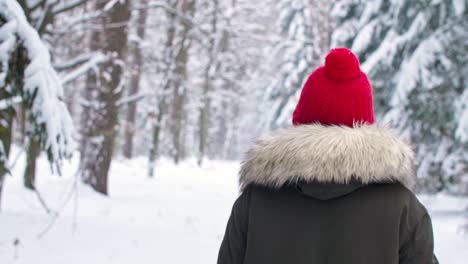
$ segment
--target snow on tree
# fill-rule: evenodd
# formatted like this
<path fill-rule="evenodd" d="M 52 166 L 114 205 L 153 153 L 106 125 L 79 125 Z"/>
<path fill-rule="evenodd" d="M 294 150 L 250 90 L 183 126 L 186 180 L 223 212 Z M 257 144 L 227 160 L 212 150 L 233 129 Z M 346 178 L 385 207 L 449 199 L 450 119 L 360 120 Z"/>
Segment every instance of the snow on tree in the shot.
<path fill-rule="evenodd" d="M 144 66 L 144 60 L 142 52 L 142 45 L 144 42 L 146 31 L 146 23 L 148 10 L 145 8 L 141 8 L 138 13 L 134 15 L 136 17 L 133 25 L 136 27 L 136 32 L 129 36 L 129 58 L 128 63 L 130 63 L 130 80 L 128 86 L 127 97 L 134 97 L 139 95 L 142 70 Z M 128 159 L 132 158 L 134 145 L 133 143 L 136 125 L 137 104 L 138 100 L 134 100 L 127 103 L 126 108 L 124 129 L 124 134 L 123 155 Z M 140 0 L 139 5 L 145 5 L 147 1 L 145 0 Z"/>
<path fill-rule="evenodd" d="M 247 33 L 255 31 L 255 24 L 251 25 L 242 20 L 246 17 L 236 18 L 245 7 L 246 2 L 240 2 L 220 0 L 206 0 L 197 2 L 198 6 L 194 19 L 203 27 L 202 36 L 194 42 L 192 56 L 191 71 L 196 73 L 191 83 L 195 86 L 200 88 L 196 90 L 194 107 L 198 108 L 198 115 L 194 122 L 197 135 L 194 139 L 197 145 L 195 155 L 199 156 L 197 162 L 201 165 L 205 157 L 212 158 L 216 157 L 227 158 L 229 149 L 234 149 L 236 135 L 240 131 L 237 126 L 242 100 L 242 94 L 246 94 L 248 85 L 244 82 L 250 78 L 248 70 L 259 62 L 253 60 L 256 56 L 246 44 Z M 251 6 L 258 3 L 249 3 Z"/>
<path fill-rule="evenodd" d="M 329 28 L 328 17 L 329 1 L 291 0 L 280 0 L 275 3 L 276 12 L 279 13 L 278 21 L 279 29 L 277 43 L 273 50 L 269 50 L 270 60 L 267 64 L 272 65 L 272 69 L 266 74 L 271 74 L 272 79 L 265 92 L 267 99 L 271 105 L 267 106 L 270 117 L 266 118 L 271 121 L 267 126 L 272 128 L 285 125 L 291 123 L 290 119 L 302 87 L 308 76 L 321 62 L 323 55 L 328 49 L 328 40 L 330 32 Z"/>
<path fill-rule="evenodd" d="M 88 73 L 84 95 L 84 99 L 81 121 L 82 140 L 81 145 L 80 170 L 83 181 L 91 186 L 94 190 L 105 195 L 108 195 L 108 173 L 113 158 L 115 141 L 117 136 L 117 127 L 119 123 L 119 104 L 125 84 L 124 76 L 126 59 L 128 24 L 130 17 L 130 1 L 97 1 L 93 9 L 104 12 L 95 21 L 99 28 L 91 33 L 90 48 L 93 53 L 101 50 L 110 58 Z"/>
<path fill-rule="evenodd" d="M 54 48 L 49 51 L 54 59 L 54 68 L 61 74 L 65 71 L 74 70 L 68 73 L 62 81 L 62 86 L 68 84 L 83 74 L 85 67 L 91 64 L 91 56 L 80 55 L 76 58 L 68 59 L 66 55 L 70 56 L 74 49 L 81 52 L 83 48 L 79 41 L 83 38 L 83 33 L 70 30 L 66 30 L 68 21 L 74 20 L 73 15 L 84 7 L 87 1 L 85 0 L 38 1 L 34 0 L 18 1 L 18 3 L 23 9 L 25 17 L 31 26 L 36 29 L 39 36 L 44 42 L 46 46 Z M 13 140 L 20 145 L 26 144 L 26 164 L 23 177 L 25 187 L 34 190 L 35 188 L 36 161 L 40 153 L 40 147 L 39 136 L 34 127 L 28 126 L 27 120 L 31 115 L 27 106 L 20 105 L 16 107 L 17 112 L 16 117 L 14 136 Z M 64 96 L 68 108 L 72 111 L 73 105 L 70 103 L 74 98 L 73 94 L 77 89 L 67 89 Z M 68 43 L 64 46 L 59 44 L 59 40 L 64 40 Z M 72 26 L 79 28 L 76 23 Z M 60 62 L 66 58 L 67 62 Z M 75 43 L 72 39 L 78 40 Z M 73 42 L 73 46 L 68 44 Z"/>
<path fill-rule="evenodd" d="M 159 5 L 149 2 L 148 6 L 159 7 L 149 18 L 148 23 L 162 25 L 159 29 L 148 31 L 147 42 L 151 42 L 144 54 L 148 58 L 142 79 L 148 88 L 144 92 L 152 94 L 142 102 L 142 118 L 138 123 L 150 125 L 149 133 L 143 131 L 137 140 L 144 142 L 151 142 L 149 151 L 150 175 L 153 171 L 156 156 L 167 155 L 178 161 L 188 156 L 197 156 L 201 164 L 203 157 L 216 158 L 225 157 L 239 150 L 237 140 L 240 130 L 238 125 L 245 116 L 239 113 L 244 109 L 239 105 L 246 101 L 245 93 L 248 88 L 245 81 L 251 77 L 249 70 L 257 66 L 260 47 L 253 49 L 247 35 L 252 32 L 254 27 L 242 20 L 240 10 L 245 7 L 248 1 L 219 0 L 215 1 L 205 0 L 194 1 L 193 6 L 189 5 L 192 1 L 175 0 L 167 1 L 165 5 Z M 259 5 L 249 1 L 250 6 Z M 253 57 L 253 50 L 258 52 Z M 150 87 L 157 87 L 157 89 L 148 89 Z M 144 147 L 149 144 L 140 144 Z"/>
<path fill-rule="evenodd" d="M 8 155 L 11 143 L 12 126 L 14 113 L 14 102 L 21 102 L 31 111 L 28 120 L 31 132 L 37 135 L 40 147 L 47 152 L 50 161 L 58 170 L 63 159 L 70 157 L 75 148 L 73 137 L 74 132 L 72 121 L 63 99 L 63 91 L 60 79 L 52 66 L 49 51 L 40 38 L 37 32 L 28 22 L 21 7 L 15 0 L 0 0 L 0 98 L 5 106 L 1 110 L 1 138 L 0 187 L 0 194 L 5 175 L 8 171 Z"/>
<path fill-rule="evenodd" d="M 468 11 L 466 1 L 451 0 L 413 1 L 406 0 L 390 1 L 356 1 L 340 0 L 334 5 L 333 12 L 337 25 L 332 38 L 333 46 L 348 46 L 360 57 L 363 70 L 368 73 L 374 85 L 375 103 L 378 115 L 385 123 L 389 123 L 401 130 L 415 145 L 419 162 L 418 174 L 422 178 L 421 186 L 424 190 L 431 191 L 447 190 L 458 193 L 468 193 L 468 146 L 467 107 L 468 41 Z"/>

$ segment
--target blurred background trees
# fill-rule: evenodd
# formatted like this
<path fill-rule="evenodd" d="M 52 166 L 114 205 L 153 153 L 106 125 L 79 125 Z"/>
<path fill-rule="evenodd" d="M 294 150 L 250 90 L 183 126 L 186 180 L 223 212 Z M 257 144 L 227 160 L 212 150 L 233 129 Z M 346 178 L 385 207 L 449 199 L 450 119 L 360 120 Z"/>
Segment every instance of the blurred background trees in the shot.
<path fill-rule="evenodd" d="M 162 157 L 173 159 L 175 163 L 194 157 L 201 167 L 205 159 L 240 159 L 243 153 L 256 137 L 273 129 L 291 125 L 291 116 L 303 84 L 310 73 L 323 62 L 324 55 L 333 47 L 346 46 L 356 52 L 373 83 L 375 96 L 375 105 L 379 120 L 399 129 L 414 144 L 419 162 L 420 190 L 432 192 L 468 193 L 468 94 L 467 90 L 468 14 L 466 0 L 376 0 L 372 1 L 352 0 L 261 0 L 98 0 L 22 1 L 0 0 L 0 3 L 16 2 L 22 7 L 26 20 L 34 29 L 50 53 L 51 62 L 64 93 L 57 96 L 67 107 L 74 124 L 80 157 L 80 177 L 98 192 L 107 194 L 108 171 L 113 159 L 143 156 L 148 159 L 148 176 L 158 177 L 157 160 Z M 2 129 L 0 135 L 3 141 L 1 175 L 6 175 L 10 142 L 24 149 L 28 156 L 24 178 L 27 188 L 34 188 L 34 160 L 50 143 L 33 120 L 43 120 L 32 110 L 36 95 L 23 96 L 24 79 L 21 75 L 30 59 L 14 60 L 23 53 L 25 40 L 13 32 L 17 41 L 6 57 L 0 52 L 0 76 L 6 80 L 0 83 Z M 10 43 L 5 32 L 9 31 L 9 12 L 0 11 L 0 51 Z"/>

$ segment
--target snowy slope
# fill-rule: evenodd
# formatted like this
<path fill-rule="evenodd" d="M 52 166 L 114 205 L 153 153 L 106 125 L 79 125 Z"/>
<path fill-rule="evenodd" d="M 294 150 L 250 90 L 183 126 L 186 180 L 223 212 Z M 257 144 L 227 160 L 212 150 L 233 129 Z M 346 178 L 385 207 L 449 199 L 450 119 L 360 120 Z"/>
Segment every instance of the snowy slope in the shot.
<path fill-rule="evenodd" d="M 115 161 L 111 169 L 110 188 L 110 198 L 101 196 L 82 185 L 78 184 L 78 199 L 72 198 L 50 230 L 38 239 L 54 217 L 45 213 L 34 194 L 22 188 L 20 178 L 20 170 L 16 169 L 13 177 L 7 178 L 3 211 L 0 215 L 0 263 L 72 264 L 97 263 L 145 263 L 180 264 L 184 263 L 201 264 L 215 263 L 217 252 L 232 205 L 237 193 L 236 180 L 237 163 L 219 162 L 211 162 L 201 169 L 196 166 L 194 161 L 185 163 L 176 168 L 171 162 L 160 161 L 155 179 L 145 178 L 146 160 L 136 159 L 131 161 Z M 422 196 L 422 200 L 433 210 L 436 240 L 437 253 L 442 263 L 461 264 L 468 260 L 468 235 L 463 235 L 459 228 L 463 220 L 456 214 L 459 209 L 467 206 L 468 200 L 444 196 Z M 76 167 L 76 160 L 64 169 L 65 175 L 61 178 L 50 175 L 47 163 L 43 158 L 39 164 L 39 187 L 48 205 L 55 210 L 60 207 L 73 184 L 73 173 Z M 15 239 L 19 240 L 18 247 L 13 246 Z M 15 168 L 22 168 L 21 159 Z"/>

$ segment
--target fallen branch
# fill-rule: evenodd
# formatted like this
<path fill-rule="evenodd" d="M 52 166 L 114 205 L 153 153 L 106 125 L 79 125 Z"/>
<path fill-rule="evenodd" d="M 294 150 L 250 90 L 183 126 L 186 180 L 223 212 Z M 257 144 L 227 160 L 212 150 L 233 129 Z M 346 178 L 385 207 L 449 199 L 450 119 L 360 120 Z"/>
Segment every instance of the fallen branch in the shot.
<path fill-rule="evenodd" d="M 36 187 L 35 189 L 34 187 L 34 191 L 40 203 L 44 209 L 45 209 L 46 213 L 50 215 L 51 213 L 51 211 L 47 205 L 45 201 L 42 197 L 42 196 Z"/>
<path fill-rule="evenodd" d="M 56 222 L 65 207 L 69 202 L 75 193 L 76 193 L 77 196 L 78 184 L 78 179 L 81 172 L 81 168 L 75 173 L 73 183 L 71 187 L 71 188 L 67 194 L 63 203 L 59 208 L 57 212 L 54 213 L 52 218 L 48 225 L 44 228 L 44 230 L 39 233 L 37 237 L 38 239 L 42 239 L 52 228 Z"/>

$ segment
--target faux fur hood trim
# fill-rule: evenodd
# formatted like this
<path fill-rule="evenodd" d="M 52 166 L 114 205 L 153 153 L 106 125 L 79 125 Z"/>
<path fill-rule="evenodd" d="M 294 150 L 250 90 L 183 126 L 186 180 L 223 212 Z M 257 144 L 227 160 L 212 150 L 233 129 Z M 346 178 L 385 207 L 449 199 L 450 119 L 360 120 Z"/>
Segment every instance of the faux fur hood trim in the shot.
<path fill-rule="evenodd" d="M 376 125 L 360 125 L 353 128 L 337 126 L 325 126 L 317 124 L 292 127 L 276 131 L 272 135 L 259 139 L 252 149 L 248 152 L 240 170 L 240 186 L 242 190 L 250 184 L 260 185 L 275 188 L 279 188 L 288 182 L 310 182 L 347 183 L 354 179 L 365 184 L 391 182 L 399 182 L 409 189 L 414 190 L 416 181 L 414 153 L 411 147 L 402 140 L 394 130 Z"/>

